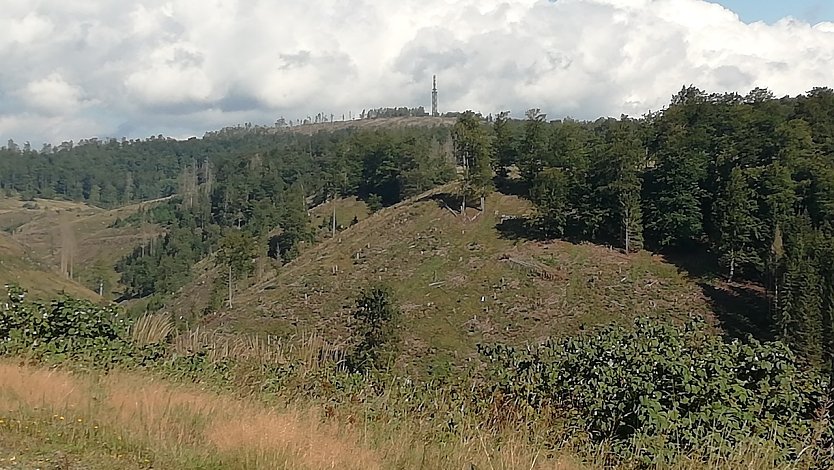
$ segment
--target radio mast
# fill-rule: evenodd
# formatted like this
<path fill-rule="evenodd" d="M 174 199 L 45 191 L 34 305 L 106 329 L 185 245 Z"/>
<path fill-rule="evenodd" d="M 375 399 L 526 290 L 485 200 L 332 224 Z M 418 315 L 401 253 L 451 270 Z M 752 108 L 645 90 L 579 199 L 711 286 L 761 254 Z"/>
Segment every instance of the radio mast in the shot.
<path fill-rule="evenodd" d="M 437 102 L 438 95 L 436 81 L 436 75 L 433 75 L 432 101 L 432 111 L 431 115 L 434 117 L 439 117 L 438 108 L 438 100 Z"/>

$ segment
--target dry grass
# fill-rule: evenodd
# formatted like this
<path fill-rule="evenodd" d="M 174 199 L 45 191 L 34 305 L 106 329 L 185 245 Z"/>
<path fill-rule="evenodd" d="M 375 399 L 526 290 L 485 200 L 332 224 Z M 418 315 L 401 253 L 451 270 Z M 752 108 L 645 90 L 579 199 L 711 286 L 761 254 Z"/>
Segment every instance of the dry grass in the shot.
<path fill-rule="evenodd" d="M 2 363 L 0 367 L 0 409 L 11 413 L 44 412 L 70 422 L 97 423 L 120 440 L 153 449 L 158 456 L 202 455 L 205 459 L 238 463 L 244 468 L 353 469 L 413 468 L 486 468 L 503 469 L 528 468 L 553 469 L 578 468 L 558 461 L 548 460 L 518 442 L 507 441 L 499 450 L 493 437 L 479 436 L 472 440 L 440 446 L 425 444 L 414 429 L 354 422 L 337 418 L 324 420 L 322 410 L 313 405 L 282 409 L 271 408 L 258 403 L 185 386 L 178 386 L 136 374 L 115 373 L 103 378 L 74 375 L 67 372 Z M 83 434 L 76 434 L 76 439 L 84 439 Z"/>
<path fill-rule="evenodd" d="M 159 453 L 175 455 L 187 449 L 224 456 L 228 459 L 257 463 L 257 468 L 297 468 L 312 469 L 339 468 L 366 469 L 382 468 L 382 463 L 374 451 L 365 447 L 359 442 L 361 433 L 349 428 L 341 429 L 338 425 L 322 423 L 315 408 L 305 412 L 290 410 L 272 410 L 261 405 L 187 387 L 158 382 L 145 377 L 127 374 L 113 374 L 100 380 L 90 377 L 81 377 L 59 371 L 48 371 L 3 363 L 0 367 L 0 409 L 11 411 L 45 410 L 69 421 L 96 421 L 124 438 L 155 448 Z"/>
<path fill-rule="evenodd" d="M 340 345 L 333 345 L 316 333 L 303 334 L 296 338 L 283 339 L 253 335 L 227 335 L 216 331 L 198 327 L 178 335 L 173 341 L 174 352 L 184 355 L 198 353 L 205 354 L 209 361 L 216 362 L 228 359 L 239 361 L 251 361 L 261 364 L 273 365 L 291 362 L 301 365 L 303 373 L 316 370 L 326 364 L 341 363 L 344 359 L 344 347 Z"/>
<path fill-rule="evenodd" d="M 45 407 L 65 410 L 76 409 L 90 397 L 90 391 L 85 385 L 66 373 L 58 371 L 32 368 L 4 363 L 0 363 L 0 410 L 12 409 L 17 405 L 35 408 Z"/>
<path fill-rule="evenodd" d="M 134 452 L 133 460 L 155 468 L 350 469 L 472 468 L 498 470 L 523 469 L 560 470 L 611 468 L 610 455 L 604 447 L 593 452 L 568 446 L 551 455 L 532 445 L 521 435 L 507 431 L 501 435 L 488 434 L 474 423 L 465 423 L 460 439 L 442 444 L 426 440 L 425 424 L 405 417 L 398 422 L 361 421 L 344 409 L 328 418 L 315 403 L 295 403 L 292 407 L 274 408 L 255 401 L 202 390 L 194 386 L 176 385 L 135 373 L 113 373 L 103 378 L 0 362 L 0 443 L 15 441 L 18 432 L 27 432 L 23 424 L 26 420 L 61 419 L 48 435 L 39 434 L 34 446 L 17 446 L 32 452 L 60 449 L 61 442 L 67 451 L 78 451 L 101 458 L 83 468 L 128 468 L 112 464 L 123 457 L 114 452 Z M 746 468 L 753 469 L 804 468 L 778 465 L 770 448 L 764 445 L 740 448 L 724 454 L 706 452 L 656 468 L 681 470 Z M 7 412 L 17 416 L 17 427 L 2 424 Z M 69 430 L 71 425 L 93 427 L 97 431 Z"/>
<path fill-rule="evenodd" d="M 238 404 L 218 414 L 208 425 L 205 434 L 208 441 L 221 451 L 230 453 L 253 452 L 260 456 L 276 455 L 285 456 L 287 464 L 309 469 L 335 468 L 372 470 L 382 468 L 382 461 L 375 451 L 364 446 L 357 439 L 361 432 L 349 426 L 343 428 L 331 423 L 322 423 L 316 411 L 301 412 L 291 410 L 279 412 Z"/>
<path fill-rule="evenodd" d="M 168 314 L 149 314 L 141 316 L 131 327 L 130 333 L 132 341 L 140 346 L 160 343 L 167 340 L 171 334 L 175 331 L 175 327 Z"/>

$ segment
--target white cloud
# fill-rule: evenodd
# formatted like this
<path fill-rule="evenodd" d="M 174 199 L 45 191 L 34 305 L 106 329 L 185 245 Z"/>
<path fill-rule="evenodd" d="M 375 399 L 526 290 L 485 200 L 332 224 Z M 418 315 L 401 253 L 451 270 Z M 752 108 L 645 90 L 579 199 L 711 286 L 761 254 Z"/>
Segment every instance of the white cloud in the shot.
<path fill-rule="evenodd" d="M 693 84 L 709 91 L 745 91 L 764 85 L 779 95 L 801 93 L 815 86 L 830 86 L 834 60 L 834 23 L 812 25 L 789 18 L 772 25 L 741 22 L 736 14 L 714 3 L 698 0 L 322 0 L 314 3 L 304 0 L 143 0 L 135 2 L 70 0 L 7 0 L 0 24 L 0 138 L 51 142 L 95 136 L 198 135 L 207 130 L 244 121 L 269 123 L 279 116 L 303 117 L 321 112 L 337 114 L 379 106 L 428 105 L 431 74 L 438 74 L 441 110 L 477 109 L 487 113 L 510 108 L 519 117 L 527 107 L 540 107 L 554 117 L 596 118 L 601 115 L 638 114 L 661 108 L 683 84 Z"/>
<path fill-rule="evenodd" d="M 26 107 L 34 109 L 46 115 L 65 115 L 74 113 L 84 106 L 82 90 L 78 87 L 66 82 L 59 73 L 53 73 L 45 78 L 29 82 L 20 93 Z"/>

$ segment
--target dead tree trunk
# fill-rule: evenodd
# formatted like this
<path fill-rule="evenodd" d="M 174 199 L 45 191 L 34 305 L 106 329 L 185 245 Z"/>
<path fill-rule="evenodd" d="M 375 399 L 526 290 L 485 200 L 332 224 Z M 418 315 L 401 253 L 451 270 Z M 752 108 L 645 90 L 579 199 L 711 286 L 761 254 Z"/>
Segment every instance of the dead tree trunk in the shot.
<path fill-rule="evenodd" d="M 229 265 L 228 274 L 228 306 L 231 310 L 232 306 L 232 299 L 233 287 L 232 278 L 232 269 L 231 265 Z"/>

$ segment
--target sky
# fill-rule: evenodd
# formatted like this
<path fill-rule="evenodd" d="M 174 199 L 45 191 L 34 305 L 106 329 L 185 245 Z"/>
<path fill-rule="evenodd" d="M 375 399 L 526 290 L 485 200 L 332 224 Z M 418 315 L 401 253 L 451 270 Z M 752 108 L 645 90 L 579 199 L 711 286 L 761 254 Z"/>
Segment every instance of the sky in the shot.
<path fill-rule="evenodd" d="M 694 85 L 709 92 L 743 92 L 765 86 L 779 96 L 800 94 L 818 86 L 834 86 L 834 0 L 500 0 L 133 0 L 0 0 L 0 141 L 32 142 L 32 146 L 93 137 L 139 138 L 161 134 L 182 139 L 239 123 L 272 124 L 279 118 L 296 119 L 314 115 L 359 113 L 363 108 L 430 105 L 431 76 L 437 74 L 440 111 L 472 109 L 486 114 L 506 110 L 521 118 L 527 108 L 540 108 L 552 118 L 594 119 L 601 116 L 638 115 L 663 108 L 683 85 Z"/>
<path fill-rule="evenodd" d="M 712 0 L 738 13 L 742 21 L 749 23 L 759 21 L 772 23 L 789 16 L 813 24 L 823 21 L 834 21 L 834 0 Z"/>

